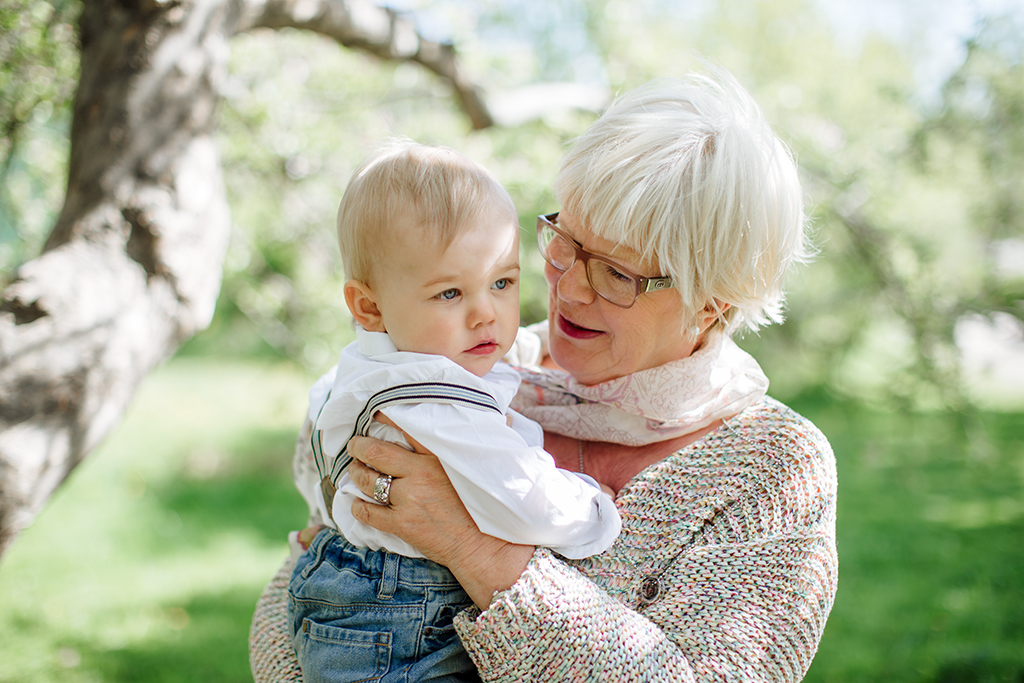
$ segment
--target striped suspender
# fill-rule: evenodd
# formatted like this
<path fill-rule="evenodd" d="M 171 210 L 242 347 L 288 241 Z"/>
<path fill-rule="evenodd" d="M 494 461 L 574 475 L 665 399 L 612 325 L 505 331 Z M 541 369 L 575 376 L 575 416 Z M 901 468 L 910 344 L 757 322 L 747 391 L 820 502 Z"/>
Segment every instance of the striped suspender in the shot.
<path fill-rule="evenodd" d="M 459 385 L 434 382 L 424 382 L 391 386 L 373 395 L 367 402 L 357 417 L 352 433 L 328 470 L 327 461 L 323 449 L 323 430 L 314 428 L 311 437 L 311 445 L 318 472 L 322 476 L 321 487 L 328 515 L 332 514 L 333 499 L 336 492 L 336 484 L 352 460 L 347 451 L 348 442 L 356 435 L 367 436 L 375 412 L 394 405 L 413 403 L 444 403 L 459 404 L 476 409 L 502 412 L 494 398 L 486 392 Z"/>

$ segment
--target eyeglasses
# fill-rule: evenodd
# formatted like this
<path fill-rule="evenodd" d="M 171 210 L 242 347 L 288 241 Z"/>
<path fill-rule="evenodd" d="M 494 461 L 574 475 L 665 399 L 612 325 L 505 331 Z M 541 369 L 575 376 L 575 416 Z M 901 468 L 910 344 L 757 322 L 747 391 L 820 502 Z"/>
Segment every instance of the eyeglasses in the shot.
<path fill-rule="evenodd" d="M 644 277 L 631 272 L 612 261 L 584 250 L 580 244 L 560 230 L 557 223 L 558 212 L 537 217 L 537 234 L 539 249 L 546 262 L 564 274 L 578 259 L 584 263 L 589 284 L 599 296 L 619 307 L 630 308 L 640 294 L 672 288 L 674 284 L 670 277 Z"/>

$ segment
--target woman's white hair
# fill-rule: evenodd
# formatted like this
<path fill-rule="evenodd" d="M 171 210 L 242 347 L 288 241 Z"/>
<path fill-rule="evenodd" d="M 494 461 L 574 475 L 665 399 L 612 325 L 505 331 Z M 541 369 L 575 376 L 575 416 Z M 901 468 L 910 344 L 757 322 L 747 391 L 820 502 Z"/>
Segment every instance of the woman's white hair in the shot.
<path fill-rule="evenodd" d="M 617 98 L 605 113 L 573 144 L 563 160 L 553 189 L 563 210 L 573 215 L 584 227 L 600 237 L 625 245 L 640 253 L 646 262 L 657 262 L 663 274 L 671 276 L 691 322 L 697 313 L 710 306 L 730 334 L 743 327 L 752 330 L 783 318 L 785 272 L 792 263 L 806 260 L 810 255 L 801 187 L 793 157 L 765 120 L 757 104 L 729 72 L 709 65 L 705 74 L 692 74 L 681 80 L 656 80 Z M 719 304 L 731 305 L 723 313 Z"/>

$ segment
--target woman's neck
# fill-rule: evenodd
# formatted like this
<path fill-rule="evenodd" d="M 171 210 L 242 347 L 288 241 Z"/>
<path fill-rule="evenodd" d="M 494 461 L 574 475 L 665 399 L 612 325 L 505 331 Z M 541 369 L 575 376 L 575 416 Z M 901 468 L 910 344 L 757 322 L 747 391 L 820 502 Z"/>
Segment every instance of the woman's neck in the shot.
<path fill-rule="evenodd" d="M 716 429 L 723 423 L 721 419 L 704 428 L 673 439 L 634 447 L 605 442 L 581 440 L 545 431 L 545 449 L 554 457 L 558 467 L 571 471 L 580 471 L 580 445 L 582 444 L 583 472 L 612 489 L 616 494 L 634 477 L 643 470 L 695 442 Z"/>

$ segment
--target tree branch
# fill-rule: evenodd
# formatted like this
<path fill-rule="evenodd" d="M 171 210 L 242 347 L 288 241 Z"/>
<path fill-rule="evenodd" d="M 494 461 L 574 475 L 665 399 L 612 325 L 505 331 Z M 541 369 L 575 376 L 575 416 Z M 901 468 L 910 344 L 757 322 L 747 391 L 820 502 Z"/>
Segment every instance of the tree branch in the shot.
<path fill-rule="evenodd" d="M 232 35 L 258 26 L 307 28 L 385 59 L 415 61 L 449 80 L 476 128 L 491 126 L 491 118 L 476 88 L 462 74 L 451 47 L 422 39 L 409 21 L 364 0 L 172 0 L 85 0 L 80 21 L 81 71 L 73 108 L 68 188 L 65 203 L 40 257 L 20 267 L 0 298 L 0 556 L 69 473 L 117 423 L 145 375 L 212 319 L 231 225 L 216 146 L 211 138 Z"/>
<path fill-rule="evenodd" d="M 448 81 L 474 129 L 482 129 L 494 125 L 494 120 L 479 88 L 465 75 L 450 44 L 439 43 L 422 38 L 410 18 L 366 0 L 246 0 L 238 28 L 239 33 L 260 27 L 275 29 L 288 27 L 308 30 L 335 40 L 342 46 L 364 50 L 384 60 L 416 62 Z"/>
<path fill-rule="evenodd" d="M 212 318 L 230 225 L 212 130 L 219 83 L 226 71 L 228 6 L 218 0 L 162 4 L 155 2 L 121 3 L 116 0 L 88 0 L 80 19 L 81 75 L 73 109 L 68 189 L 65 204 L 40 257 L 20 267 L 0 300 L 0 554 L 72 470 L 117 423 L 143 377 Z"/>

